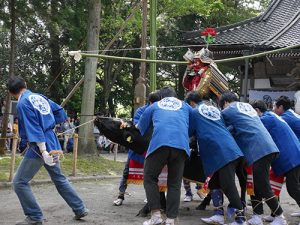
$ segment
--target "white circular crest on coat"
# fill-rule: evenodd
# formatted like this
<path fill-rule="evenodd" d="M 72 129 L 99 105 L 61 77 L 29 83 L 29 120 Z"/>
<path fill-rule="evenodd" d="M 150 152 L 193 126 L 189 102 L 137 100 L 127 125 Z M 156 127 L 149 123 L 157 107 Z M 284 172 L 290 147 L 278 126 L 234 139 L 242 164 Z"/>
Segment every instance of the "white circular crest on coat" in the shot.
<path fill-rule="evenodd" d="M 170 110 L 174 111 L 179 110 L 182 106 L 182 101 L 179 100 L 179 99 L 172 97 L 166 97 L 168 98 L 164 98 L 158 102 L 158 107 L 165 110 Z"/>
<path fill-rule="evenodd" d="M 46 99 L 41 96 L 36 94 L 33 94 L 28 97 L 29 99 L 29 100 L 35 109 L 37 109 L 42 115 L 46 115 L 50 113 L 50 107 L 49 103 Z"/>
<path fill-rule="evenodd" d="M 199 113 L 206 118 L 214 121 L 222 119 L 221 118 L 221 114 L 220 112 L 216 107 L 204 104 L 201 104 L 198 108 Z"/>
<path fill-rule="evenodd" d="M 238 111 L 249 116 L 253 117 L 258 116 L 257 113 L 251 105 L 247 103 L 237 102 L 237 107 Z"/>

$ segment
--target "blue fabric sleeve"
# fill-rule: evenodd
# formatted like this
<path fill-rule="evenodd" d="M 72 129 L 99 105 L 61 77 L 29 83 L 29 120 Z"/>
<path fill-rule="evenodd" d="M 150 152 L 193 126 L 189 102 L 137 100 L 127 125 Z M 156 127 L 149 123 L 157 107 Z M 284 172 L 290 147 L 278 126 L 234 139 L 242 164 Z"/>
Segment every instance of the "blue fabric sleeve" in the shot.
<path fill-rule="evenodd" d="M 144 112 L 141 117 L 137 125 L 138 125 L 138 127 L 142 135 L 144 135 L 151 126 L 152 124 L 152 118 L 153 110 L 154 106 L 153 105 L 149 107 L 144 111 Z"/>
<path fill-rule="evenodd" d="M 195 131 L 196 129 L 195 124 L 197 124 L 193 121 L 195 121 L 194 118 L 193 114 L 193 110 L 191 110 L 189 118 L 189 137 L 191 137 L 195 135 Z"/>
<path fill-rule="evenodd" d="M 228 126 L 232 126 L 231 125 L 228 120 L 227 118 L 229 115 L 228 116 L 229 111 L 228 107 L 227 109 L 224 109 L 221 113 L 223 120 L 225 124 L 225 126 L 230 127 Z"/>
<path fill-rule="evenodd" d="M 49 103 L 55 119 L 55 123 L 58 124 L 65 122 L 67 119 L 67 115 L 63 108 L 61 106 L 49 99 L 47 99 Z"/>
<path fill-rule="evenodd" d="M 22 138 L 19 144 L 19 148 L 20 152 L 22 152 L 26 149 L 27 145 L 27 140 Z"/>
<path fill-rule="evenodd" d="M 39 112 L 31 107 L 31 103 L 29 101 L 27 104 L 23 104 L 18 107 L 18 111 L 21 115 L 24 121 L 25 127 L 25 131 L 28 142 L 46 142 L 44 132 L 40 124 L 39 123 L 39 119 L 37 115 Z"/>
<path fill-rule="evenodd" d="M 138 124 L 140 118 L 144 111 L 144 107 L 139 107 L 141 108 L 138 108 L 134 115 L 133 120 L 133 124 L 135 124 L 133 125 Z"/>
<path fill-rule="evenodd" d="M 263 124 L 268 131 L 270 131 L 273 126 L 274 122 L 273 118 L 271 117 L 261 116 L 263 117 L 260 117 L 261 120 Z"/>
<path fill-rule="evenodd" d="M 131 161 L 132 160 L 136 161 L 142 164 L 144 163 L 145 157 L 146 156 L 142 155 L 136 153 L 131 150 L 130 149 L 128 153 L 128 157 Z"/>

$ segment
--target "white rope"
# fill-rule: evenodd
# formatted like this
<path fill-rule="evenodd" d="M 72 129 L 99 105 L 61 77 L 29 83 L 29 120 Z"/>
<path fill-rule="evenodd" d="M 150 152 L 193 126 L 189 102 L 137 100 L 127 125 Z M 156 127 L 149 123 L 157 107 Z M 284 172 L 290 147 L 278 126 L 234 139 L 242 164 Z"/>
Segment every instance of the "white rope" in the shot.
<path fill-rule="evenodd" d="M 276 197 L 275 195 L 267 199 L 263 199 L 262 201 L 256 200 L 251 200 L 251 202 L 258 202 L 258 204 L 253 208 L 253 212 L 256 208 L 256 207 L 260 205 L 261 204 L 263 204 L 272 199 Z M 275 216 L 275 214 L 279 208 L 280 207 L 279 203 L 275 211 L 271 213 L 274 214 Z"/>
<path fill-rule="evenodd" d="M 77 126 L 73 128 L 67 130 L 56 135 L 59 136 L 60 136 L 64 134 L 69 131 L 74 130 L 82 126 L 92 122 L 96 119 L 95 118 L 91 120 L 79 125 L 80 126 Z"/>
<path fill-rule="evenodd" d="M 245 210 L 244 209 L 238 210 L 237 208 L 236 213 L 236 218 L 244 219 L 246 222 Z"/>
<path fill-rule="evenodd" d="M 106 49 L 101 50 L 85 51 L 80 51 L 83 53 L 93 53 L 106 52 L 123 51 L 145 50 L 149 50 L 152 49 L 149 47 L 143 48 L 139 47 L 141 48 L 126 48 L 110 49 L 104 50 Z M 164 46 L 156 46 L 156 49 L 164 49 L 181 48 L 198 47 L 205 47 L 206 45 L 207 44 L 202 44 L 200 45 L 182 45 Z M 232 45 L 232 43 L 231 43 L 225 43 L 221 44 L 210 44 L 210 46 L 230 45 Z M 252 44 L 250 43 L 243 43 L 246 44 Z"/>
<path fill-rule="evenodd" d="M 65 133 L 71 130 L 74 130 L 80 127 L 89 123 L 93 122 L 95 119 L 93 119 L 91 120 L 86 122 L 82 124 L 80 124 L 80 125 L 73 128 L 67 130 L 61 133 L 57 134 L 57 136 L 63 135 Z M 35 149 L 32 149 L 42 160 L 43 158 L 40 154 L 35 151 Z M 64 158 L 63 154 L 62 157 Z"/>

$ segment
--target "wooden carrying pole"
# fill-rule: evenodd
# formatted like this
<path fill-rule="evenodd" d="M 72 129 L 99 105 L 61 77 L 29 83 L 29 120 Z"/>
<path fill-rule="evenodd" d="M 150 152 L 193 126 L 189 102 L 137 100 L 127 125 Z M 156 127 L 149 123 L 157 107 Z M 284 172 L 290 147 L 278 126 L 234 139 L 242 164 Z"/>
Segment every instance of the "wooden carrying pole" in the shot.
<path fill-rule="evenodd" d="M 18 136 L 16 135 L 13 136 L 12 151 L 11 160 L 10 167 L 10 171 L 9 180 L 7 181 L 11 182 L 13 180 L 14 174 L 15 163 L 16 153 L 18 140 Z"/>
<path fill-rule="evenodd" d="M 75 176 L 76 176 L 77 162 L 78 145 L 78 134 L 75 133 L 74 136 L 73 152 L 73 168 L 72 175 Z"/>

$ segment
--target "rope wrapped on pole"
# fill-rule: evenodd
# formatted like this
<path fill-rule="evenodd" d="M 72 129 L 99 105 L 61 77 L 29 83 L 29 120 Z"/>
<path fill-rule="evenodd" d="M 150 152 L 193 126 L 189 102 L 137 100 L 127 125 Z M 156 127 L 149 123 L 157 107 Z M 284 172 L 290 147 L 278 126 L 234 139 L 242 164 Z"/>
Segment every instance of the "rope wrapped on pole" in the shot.
<path fill-rule="evenodd" d="M 83 57 L 94 57 L 104 59 L 122 60 L 134 62 L 158 63 L 163 64 L 172 64 L 183 65 L 188 63 L 185 61 L 178 61 L 158 60 L 154 60 L 137 58 L 125 57 L 107 55 L 99 54 L 101 55 L 95 54 L 91 54 L 85 53 L 78 51 L 73 51 L 68 53 L 70 56 L 74 56 L 79 54 Z M 290 46 L 278 49 L 263 52 L 250 55 L 237 57 L 229 58 L 226 59 L 214 60 L 217 63 L 224 63 L 237 61 L 265 56 L 269 54 L 272 54 L 282 52 L 296 48 L 300 48 L 300 43 L 296 45 Z"/>

